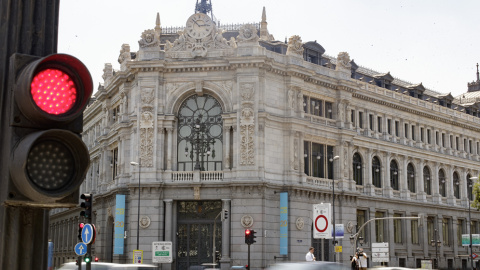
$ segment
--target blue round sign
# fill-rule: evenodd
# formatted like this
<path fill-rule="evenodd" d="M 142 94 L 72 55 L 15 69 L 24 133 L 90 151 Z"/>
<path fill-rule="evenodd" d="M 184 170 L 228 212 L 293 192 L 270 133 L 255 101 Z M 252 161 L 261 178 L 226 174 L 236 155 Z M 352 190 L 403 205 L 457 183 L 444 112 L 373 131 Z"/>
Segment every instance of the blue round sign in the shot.
<path fill-rule="evenodd" d="M 82 230 L 82 241 L 86 244 L 90 244 L 92 241 L 95 235 L 94 234 L 93 228 L 91 224 L 85 224 Z"/>
<path fill-rule="evenodd" d="M 87 252 L 87 245 L 85 243 L 79 242 L 81 243 L 77 243 L 74 248 L 75 252 L 78 256 L 82 256 L 86 254 Z"/>

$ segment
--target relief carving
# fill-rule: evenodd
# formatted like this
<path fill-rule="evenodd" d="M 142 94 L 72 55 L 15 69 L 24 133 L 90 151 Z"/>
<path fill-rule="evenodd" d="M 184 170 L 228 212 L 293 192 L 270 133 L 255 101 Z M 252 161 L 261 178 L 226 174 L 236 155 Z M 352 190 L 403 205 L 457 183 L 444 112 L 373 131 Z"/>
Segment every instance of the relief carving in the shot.
<path fill-rule="evenodd" d="M 242 101 L 242 105 L 240 123 L 240 165 L 246 166 L 255 164 L 255 146 L 254 142 L 255 126 L 255 118 L 253 106 L 254 88 L 254 83 L 245 83 L 240 86 Z"/>
<path fill-rule="evenodd" d="M 143 88 L 141 92 L 141 99 L 143 104 L 146 105 L 152 105 L 154 98 L 154 88 Z"/>
<path fill-rule="evenodd" d="M 301 36 L 295 35 L 291 37 L 290 37 L 288 42 L 287 55 L 295 55 L 304 57 L 303 56 L 303 52 L 304 50 L 302 41 L 300 37 Z"/>
<path fill-rule="evenodd" d="M 158 33 L 154 30 L 153 29 L 149 29 L 144 31 L 141 36 L 141 40 L 138 41 L 140 47 L 143 48 L 148 47 L 152 47 L 159 46 L 160 40 Z"/>
<path fill-rule="evenodd" d="M 141 116 L 140 125 L 140 154 L 142 162 L 142 166 L 147 167 L 153 167 L 153 160 L 154 130 L 154 120 L 153 113 L 149 111 L 144 111 Z"/>
<path fill-rule="evenodd" d="M 237 39 L 239 43 L 250 42 L 257 42 L 259 38 L 257 34 L 257 30 L 255 26 L 251 24 L 245 24 L 247 25 L 242 25 L 239 30 L 239 34 L 237 37 Z"/>

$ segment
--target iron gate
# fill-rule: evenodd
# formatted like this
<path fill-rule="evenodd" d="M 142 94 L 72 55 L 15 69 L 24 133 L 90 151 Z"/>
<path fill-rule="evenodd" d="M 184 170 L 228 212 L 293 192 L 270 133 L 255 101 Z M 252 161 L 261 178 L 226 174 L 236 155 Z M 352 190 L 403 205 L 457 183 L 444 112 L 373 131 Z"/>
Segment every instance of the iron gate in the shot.
<path fill-rule="evenodd" d="M 177 249 L 176 270 L 189 270 L 191 266 L 199 266 L 205 263 L 212 263 L 213 259 L 212 255 L 213 249 L 213 237 L 212 233 L 214 225 L 215 218 L 221 210 L 221 201 L 185 201 L 177 203 L 177 208 L 178 217 L 177 222 L 178 226 L 177 235 Z M 217 251 L 221 251 L 221 224 L 220 219 L 217 219 L 215 242 Z"/>

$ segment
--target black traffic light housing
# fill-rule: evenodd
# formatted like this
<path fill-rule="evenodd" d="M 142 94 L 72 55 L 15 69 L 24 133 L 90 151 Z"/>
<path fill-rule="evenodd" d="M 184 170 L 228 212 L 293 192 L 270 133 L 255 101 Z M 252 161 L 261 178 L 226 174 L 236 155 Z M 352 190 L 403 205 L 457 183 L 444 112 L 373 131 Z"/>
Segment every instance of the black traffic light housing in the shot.
<path fill-rule="evenodd" d="M 255 235 L 256 231 L 247 229 L 245 231 L 245 243 L 249 245 L 254 244 L 252 243 L 256 243 L 256 241 L 254 240 L 256 237 Z"/>
<path fill-rule="evenodd" d="M 82 232 L 84 225 L 84 223 L 79 223 L 78 228 L 78 240 L 81 241 L 82 241 Z"/>
<path fill-rule="evenodd" d="M 221 216 L 221 220 L 223 221 L 227 219 L 228 219 L 228 217 L 229 211 L 226 209 L 222 209 Z"/>
<path fill-rule="evenodd" d="M 251 244 L 256 243 L 256 239 L 255 241 L 256 235 L 255 236 L 256 232 L 255 230 L 251 230 Z"/>
<path fill-rule="evenodd" d="M 86 209 L 80 212 L 80 216 L 82 216 L 86 218 L 87 219 L 91 219 L 92 215 L 92 206 L 93 194 L 82 194 L 80 197 L 83 201 L 80 206 L 80 207 Z"/>
<path fill-rule="evenodd" d="M 10 58 L 8 85 L 4 113 L 0 121 L 5 123 L 3 132 L 4 140 L 2 147 L 11 151 L 3 151 L 2 159 L 7 160 L 9 170 L 8 175 L 3 175 L 7 184 L 3 186 L 6 197 L 5 205 L 12 205 L 48 208 L 73 207 L 78 203 L 79 188 L 85 177 L 90 161 L 88 149 L 83 142 L 80 134 L 83 128 L 83 112 L 92 93 L 93 87 L 92 80 L 87 68 L 77 59 L 71 56 L 63 54 L 55 54 L 44 57 L 19 54 L 13 54 Z"/>

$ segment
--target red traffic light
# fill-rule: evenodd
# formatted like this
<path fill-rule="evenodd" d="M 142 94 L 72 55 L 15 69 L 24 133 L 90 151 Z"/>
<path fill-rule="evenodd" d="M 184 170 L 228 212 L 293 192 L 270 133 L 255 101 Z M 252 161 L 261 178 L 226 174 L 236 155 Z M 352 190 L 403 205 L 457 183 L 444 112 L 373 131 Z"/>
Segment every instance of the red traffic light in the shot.
<path fill-rule="evenodd" d="M 99 258 L 97 257 L 95 257 L 95 262 L 99 262 Z"/>
<path fill-rule="evenodd" d="M 84 225 L 84 223 L 79 223 L 79 228 L 82 229 L 83 229 Z"/>
<path fill-rule="evenodd" d="M 17 80 L 17 90 L 20 93 L 15 94 L 15 99 L 21 112 L 33 123 L 37 123 L 42 122 L 46 124 L 57 123 L 67 123 L 73 121 L 81 115 L 88 102 L 93 90 L 93 83 L 89 71 L 80 60 L 72 56 L 64 54 L 54 54 L 29 63 L 22 71 Z"/>
<path fill-rule="evenodd" d="M 245 229 L 245 235 L 250 235 L 251 231 L 247 229 L 246 231 Z"/>

